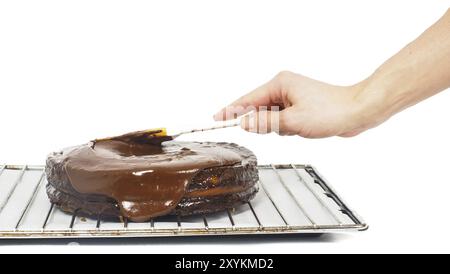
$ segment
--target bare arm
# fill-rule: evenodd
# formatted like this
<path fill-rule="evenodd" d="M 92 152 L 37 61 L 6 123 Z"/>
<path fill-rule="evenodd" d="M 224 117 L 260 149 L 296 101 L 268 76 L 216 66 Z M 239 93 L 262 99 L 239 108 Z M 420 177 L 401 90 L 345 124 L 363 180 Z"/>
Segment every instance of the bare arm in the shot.
<path fill-rule="evenodd" d="M 270 81 L 246 95 L 220 111 L 213 117 L 217 120 L 231 119 L 238 115 L 247 114 L 251 107 L 256 108 L 263 106 L 280 106 L 280 111 L 276 113 L 279 118 L 279 134 L 296 135 L 313 138 L 336 136 L 353 136 L 383 122 L 396 113 L 429 97 L 449 87 L 450 83 L 450 8 L 444 16 L 417 38 L 384 63 L 368 78 L 352 86 L 336 86 L 321 82 L 301 75 L 283 71 Z M 267 127 L 266 122 L 274 113 L 269 110 L 253 113 L 242 120 L 242 127 L 247 130 L 263 133 Z"/>

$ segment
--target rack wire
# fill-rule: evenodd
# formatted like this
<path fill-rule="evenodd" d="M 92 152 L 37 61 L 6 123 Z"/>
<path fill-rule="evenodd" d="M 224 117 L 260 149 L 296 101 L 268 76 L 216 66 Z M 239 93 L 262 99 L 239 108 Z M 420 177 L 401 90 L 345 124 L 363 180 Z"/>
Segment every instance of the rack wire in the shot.
<path fill-rule="evenodd" d="M 100 215 L 94 219 L 77 216 L 76 212 L 72 214 L 64 213 L 48 200 L 45 187 L 47 183 L 43 166 L 21 165 L 0 165 L 0 238 L 52 238 L 71 237 L 78 238 L 101 237 L 144 237 L 213 235 L 274 234 L 303 233 L 322 233 L 334 231 L 347 231 L 364 230 L 369 227 L 356 213 L 349 208 L 313 166 L 305 165 L 271 165 L 258 165 L 260 190 L 253 200 L 241 206 L 218 213 L 192 216 L 167 216 L 159 217 L 143 223 L 133 223 L 124 218 L 120 223 L 103 220 Z"/>

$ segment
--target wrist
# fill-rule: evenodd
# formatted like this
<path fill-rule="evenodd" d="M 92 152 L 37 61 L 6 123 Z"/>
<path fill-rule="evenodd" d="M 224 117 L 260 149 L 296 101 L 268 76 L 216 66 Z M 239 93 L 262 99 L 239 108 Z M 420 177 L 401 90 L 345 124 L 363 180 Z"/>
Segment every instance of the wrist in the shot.
<path fill-rule="evenodd" d="M 353 97 L 355 126 L 359 132 L 377 126 L 391 117 L 395 112 L 390 101 L 388 90 L 383 85 L 379 85 L 377 80 L 372 77 L 370 77 L 350 87 L 354 96 Z"/>

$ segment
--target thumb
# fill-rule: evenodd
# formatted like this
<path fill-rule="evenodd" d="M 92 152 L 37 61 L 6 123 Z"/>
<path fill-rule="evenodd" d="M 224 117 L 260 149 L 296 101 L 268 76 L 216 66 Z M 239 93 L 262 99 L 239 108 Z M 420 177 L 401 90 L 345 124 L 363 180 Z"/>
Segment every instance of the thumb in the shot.
<path fill-rule="evenodd" d="M 239 116 L 246 114 L 250 112 L 255 111 L 260 107 L 264 107 L 279 106 L 283 104 L 282 94 L 281 91 L 286 77 L 279 75 L 286 75 L 286 73 L 280 73 L 280 74 L 268 82 L 259 87 L 247 94 L 241 97 L 235 101 L 231 104 L 224 108 L 214 115 L 214 119 L 217 121 L 235 119 Z"/>

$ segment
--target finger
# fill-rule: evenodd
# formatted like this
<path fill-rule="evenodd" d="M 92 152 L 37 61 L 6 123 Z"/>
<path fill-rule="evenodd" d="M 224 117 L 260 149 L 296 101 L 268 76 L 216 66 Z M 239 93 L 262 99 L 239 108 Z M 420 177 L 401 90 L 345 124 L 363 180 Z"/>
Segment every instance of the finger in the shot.
<path fill-rule="evenodd" d="M 273 131 L 277 133 L 277 134 L 282 135 L 297 135 L 298 133 L 296 130 L 296 121 L 295 108 L 291 107 L 290 107 L 280 111 L 278 118 L 278 122 L 276 130 Z"/>
<path fill-rule="evenodd" d="M 256 133 L 265 134 L 272 132 L 280 132 L 280 116 L 282 117 L 284 115 L 283 111 L 272 111 L 262 110 L 255 112 L 251 113 L 245 116 L 241 120 L 241 128 L 247 131 Z"/>
<path fill-rule="evenodd" d="M 362 132 L 361 130 L 357 129 L 358 130 L 354 130 L 343 133 L 338 135 L 339 137 L 343 137 L 347 138 L 350 137 L 354 137 L 358 135 Z"/>
<path fill-rule="evenodd" d="M 257 111 L 258 108 L 262 106 L 268 107 L 271 106 L 277 106 L 282 101 L 279 94 L 281 93 L 281 80 L 280 82 L 277 76 L 275 78 L 235 101 L 231 104 L 224 108 L 214 115 L 214 119 L 217 121 L 224 120 L 236 119 L 236 118 L 252 111 Z"/>

